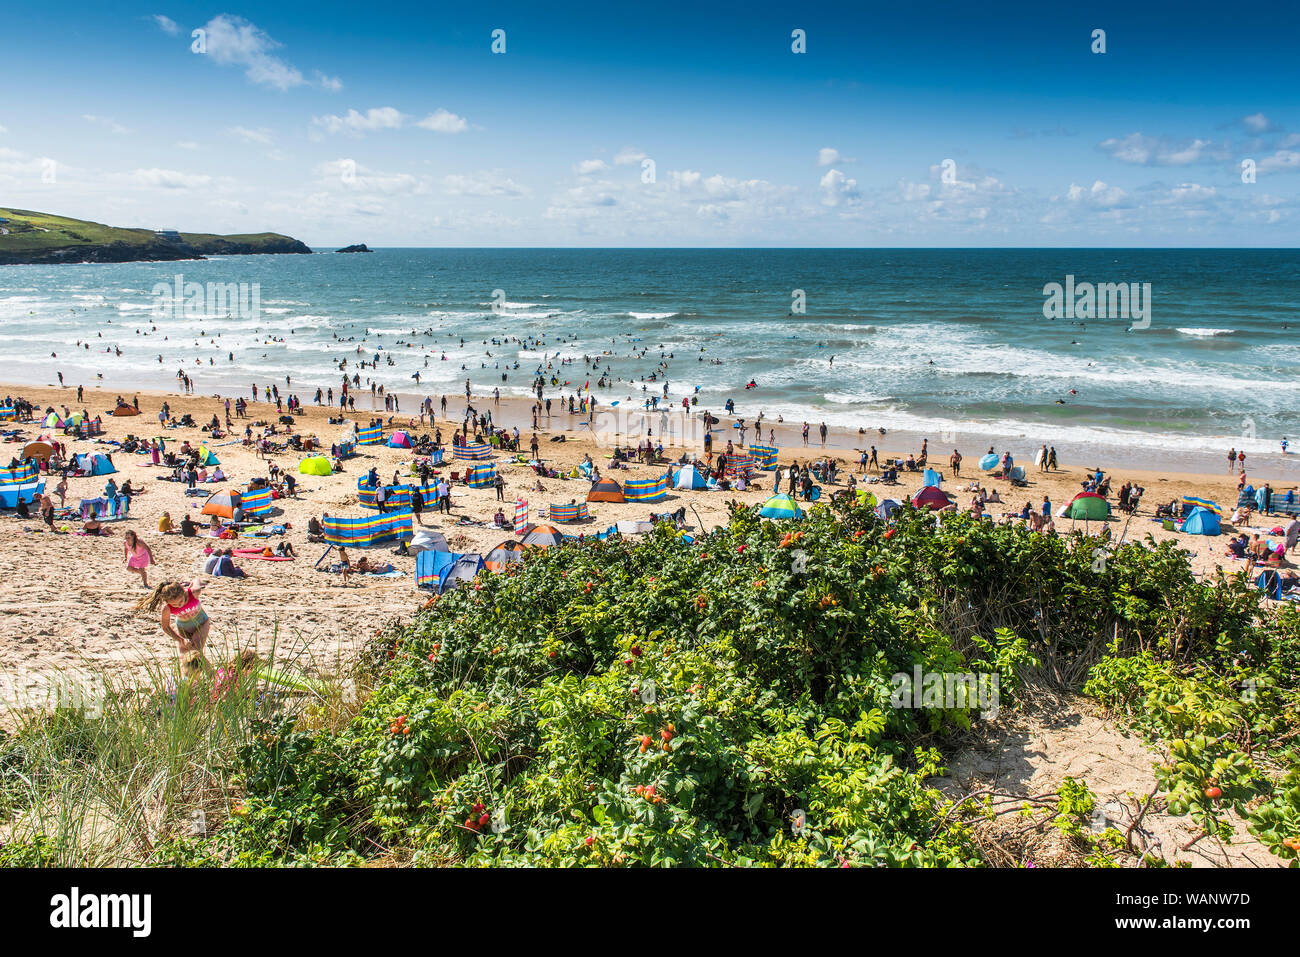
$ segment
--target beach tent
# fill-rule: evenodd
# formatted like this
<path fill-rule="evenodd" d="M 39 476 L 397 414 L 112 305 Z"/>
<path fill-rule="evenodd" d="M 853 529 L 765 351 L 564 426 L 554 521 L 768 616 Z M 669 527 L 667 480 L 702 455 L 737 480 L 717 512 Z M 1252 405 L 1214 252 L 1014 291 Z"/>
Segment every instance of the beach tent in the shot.
<path fill-rule="evenodd" d="M 79 425 L 86 420 L 87 417 L 85 413 L 81 411 L 73 411 L 64 422 L 65 426 L 70 425 Z"/>
<path fill-rule="evenodd" d="M 471 487 L 480 489 L 493 487 L 497 476 L 495 464 L 490 463 L 483 465 L 473 466 L 468 471 L 466 477 L 467 484 Z"/>
<path fill-rule="evenodd" d="M 941 486 L 943 478 L 940 473 L 933 469 L 926 469 L 923 474 L 923 482 L 924 486 L 930 486 L 937 487 Z"/>
<path fill-rule="evenodd" d="M 766 470 L 774 469 L 777 465 L 779 453 L 779 448 L 774 446 L 758 445 L 750 445 L 749 450 L 759 468 Z"/>
<path fill-rule="evenodd" d="M 304 459 L 299 463 L 298 471 L 303 474 L 322 476 L 327 476 L 332 474 L 332 466 L 327 456 L 313 456 Z"/>
<path fill-rule="evenodd" d="M 996 470 L 1000 466 L 1001 458 L 996 453 L 988 453 L 979 459 L 979 469 L 986 471 Z"/>
<path fill-rule="evenodd" d="M 950 507 L 951 503 L 945 493 L 936 486 L 925 486 L 918 491 L 911 501 L 914 507 L 919 508 L 943 509 Z"/>
<path fill-rule="evenodd" d="M 216 455 L 211 451 L 206 444 L 201 444 L 198 454 L 198 460 L 200 465 L 207 466 L 215 466 L 221 464 Z"/>
<path fill-rule="evenodd" d="M 426 551 L 450 552 L 449 545 L 444 535 L 439 531 L 431 529 L 419 528 L 414 533 L 413 537 L 408 545 L 408 553 L 415 554 Z"/>
<path fill-rule="evenodd" d="M 577 522 L 589 518 L 587 506 L 584 502 L 571 504 L 553 504 L 549 506 L 549 517 L 554 521 L 564 523 Z"/>
<path fill-rule="evenodd" d="M 512 540 L 504 540 L 496 546 L 484 556 L 484 564 L 490 571 L 499 572 L 508 564 L 523 561 L 529 547 Z"/>
<path fill-rule="evenodd" d="M 1110 514 L 1110 507 L 1106 499 L 1096 493 L 1082 492 L 1073 498 L 1066 508 L 1065 517 L 1077 520 L 1103 520 L 1108 518 Z"/>
<path fill-rule="evenodd" d="M 245 516 L 252 517 L 260 517 L 271 514 L 272 509 L 272 491 L 269 485 L 263 485 L 259 487 L 251 486 L 241 494 L 241 503 Z"/>
<path fill-rule="evenodd" d="M 365 445 L 380 444 L 383 440 L 382 427 L 378 426 L 363 428 L 356 431 L 356 445 Z"/>
<path fill-rule="evenodd" d="M 387 443 L 388 447 L 397 448 L 410 448 L 412 444 L 410 439 L 407 433 L 399 430 L 394 432 L 389 438 Z"/>
<path fill-rule="evenodd" d="M 493 450 L 489 445 L 482 443 L 473 443 L 460 446 L 454 448 L 454 458 L 466 460 L 482 460 L 490 458 Z"/>
<path fill-rule="evenodd" d="M 141 414 L 133 405 L 128 404 L 120 404 L 110 414 L 114 416 L 133 416 Z"/>
<path fill-rule="evenodd" d="M 593 484 L 586 498 L 587 502 L 600 502 L 623 503 L 625 499 L 624 491 L 618 483 L 611 479 L 604 479 Z"/>
<path fill-rule="evenodd" d="M 796 501 L 790 496 L 786 494 L 777 494 L 768 498 L 758 512 L 761 517 L 776 519 L 798 519 L 802 517 L 802 513 Z"/>
<path fill-rule="evenodd" d="M 891 519 L 895 513 L 902 508 L 902 504 L 897 500 L 890 498 L 885 498 L 876 508 L 876 514 L 881 518 L 885 520 Z"/>
<path fill-rule="evenodd" d="M 1219 516 L 1206 508 L 1195 507 L 1184 521 L 1181 529 L 1184 533 L 1204 535 L 1220 535 L 1220 525 Z"/>
<path fill-rule="evenodd" d="M 366 547 L 411 538 L 413 534 L 413 514 L 408 508 L 396 512 L 384 513 L 373 517 L 347 518 L 332 516 L 324 516 L 322 522 L 325 540 L 330 544 L 352 547 Z"/>
<path fill-rule="evenodd" d="M 670 480 L 666 474 L 655 479 L 630 479 L 625 482 L 623 490 L 626 502 L 656 502 L 666 498 Z"/>
<path fill-rule="evenodd" d="M 679 469 L 674 476 L 673 483 L 675 488 L 680 489 L 702 490 L 708 487 L 708 477 L 690 464 Z"/>
<path fill-rule="evenodd" d="M 47 443 L 38 441 L 29 443 L 24 448 L 20 456 L 22 460 L 30 459 L 35 459 L 41 461 L 47 461 L 53 453 L 53 447 Z"/>
<path fill-rule="evenodd" d="M 529 525 L 521 541 L 525 545 L 529 545 L 543 548 L 561 544 L 563 540 L 563 535 L 558 529 L 551 525 Z"/>
<path fill-rule="evenodd" d="M 86 453 L 75 455 L 75 462 L 79 470 L 86 475 L 114 474 L 117 470 L 106 455 Z"/>
<path fill-rule="evenodd" d="M 42 428 L 54 429 L 63 428 L 65 425 L 65 421 L 54 412 L 49 412 L 41 421 Z"/>
<path fill-rule="evenodd" d="M 1184 515 L 1190 515 L 1193 510 L 1197 508 L 1205 509 L 1213 513 L 1221 518 L 1223 514 L 1221 507 L 1211 500 L 1195 496 L 1185 495 L 1182 499 L 1182 510 Z"/>
<path fill-rule="evenodd" d="M 242 496 L 238 491 L 222 489 L 211 494 L 202 508 L 201 515 L 213 515 L 233 519 L 237 510 L 242 516 Z"/>
<path fill-rule="evenodd" d="M 427 589 L 440 593 L 463 582 L 471 581 L 485 566 L 480 554 L 453 553 L 442 551 L 422 551 L 417 555 L 416 566 L 416 588 Z"/>

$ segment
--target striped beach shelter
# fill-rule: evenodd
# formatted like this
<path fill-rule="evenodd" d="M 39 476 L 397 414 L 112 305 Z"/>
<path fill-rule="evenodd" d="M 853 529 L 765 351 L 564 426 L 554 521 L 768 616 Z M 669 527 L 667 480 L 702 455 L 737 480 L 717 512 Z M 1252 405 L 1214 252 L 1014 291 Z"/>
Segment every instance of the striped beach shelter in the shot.
<path fill-rule="evenodd" d="M 0 421 L 11 421 L 16 420 L 17 416 L 16 409 L 11 403 L 0 404 Z"/>
<path fill-rule="evenodd" d="M 492 488 L 497 476 L 495 463 L 488 464 L 475 466 L 470 469 L 467 474 L 467 484 L 472 488 Z"/>
<path fill-rule="evenodd" d="M 381 426 L 372 426 L 374 427 L 358 428 L 356 435 L 356 441 L 357 445 L 367 445 L 380 444 L 383 440 L 383 431 Z"/>
<path fill-rule="evenodd" d="M 623 487 L 624 495 L 626 502 L 656 502 L 666 498 L 669 485 L 669 480 L 666 474 L 654 479 L 638 479 L 625 481 Z"/>
<path fill-rule="evenodd" d="M 743 453 L 734 453 L 727 458 L 726 469 L 726 474 L 731 475 L 735 475 L 746 474 L 754 470 L 757 466 L 757 462 L 753 456 Z"/>
<path fill-rule="evenodd" d="M 268 515 L 272 510 L 272 492 L 269 484 L 259 487 L 249 487 L 241 496 L 242 506 L 245 516 L 258 517 Z"/>
<path fill-rule="evenodd" d="M 778 447 L 762 445 L 750 445 L 749 452 L 759 468 L 767 470 L 776 468 L 779 452 Z"/>
<path fill-rule="evenodd" d="M 1214 501 L 1204 498 L 1188 495 L 1182 497 L 1183 510 L 1184 515 L 1190 514 L 1192 510 L 1198 507 L 1205 509 L 1221 517 L 1223 516 L 1222 508 Z"/>
<path fill-rule="evenodd" d="M 325 540 L 330 544 L 354 547 L 365 547 L 411 538 L 413 534 L 413 514 L 408 508 L 400 511 L 382 514 L 372 517 L 349 518 L 334 516 L 325 516 L 322 522 Z"/>
<path fill-rule="evenodd" d="M 0 486 L 20 486 L 38 478 L 39 470 L 35 461 L 28 459 L 15 468 L 0 468 Z"/>
<path fill-rule="evenodd" d="M 483 443 L 473 443 L 455 447 L 454 456 L 457 459 L 468 460 L 482 460 L 490 458 L 492 454 L 491 447 Z"/>
<path fill-rule="evenodd" d="M 525 534 L 529 521 L 529 508 L 527 500 L 517 499 L 515 505 L 514 531 L 516 535 L 521 535 Z"/>
<path fill-rule="evenodd" d="M 559 505 L 553 504 L 549 506 L 549 518 L 553 521 L 564 523 L 571 523 L 583 520 L 590 516 L 585 502 L 579 503 L 563 504 Z"/>

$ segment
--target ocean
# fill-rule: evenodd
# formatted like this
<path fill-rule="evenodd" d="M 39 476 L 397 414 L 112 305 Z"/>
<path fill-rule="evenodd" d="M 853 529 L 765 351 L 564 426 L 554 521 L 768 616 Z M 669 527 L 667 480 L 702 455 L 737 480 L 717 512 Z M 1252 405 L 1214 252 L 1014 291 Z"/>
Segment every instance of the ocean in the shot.
<path fill-rule="evenodd" d="M 614 382 L 595 391 L 601 403 L 640 404 L 667 384 L 672 405 L 698 390 L 701 406 L 717 411 L 732 397 L 740 414 L 843 427 L 929 435 L 933 446 L 1015 443 L 1022 462 L 1043 441 L 1081 457 L 1110 454 L 1135 464 L 1214 470 L 1229 445 L 1290 475 L 1298 456 L 1279 456 L 1282 436 L 1300 446 L 1300 250 L 1079 249 L 379 249 L 373 253 L 228 257 L 192 262 L 0 267 L 0 330 L 6 343 L 5 381 L 46 384 L 61 370 L 67 383 L 119 388 L 175 388 L 178 367 L 192 374 L 198 395 L 278 382 L 310 403 L 316 387 L 338 386 L 342 376 L 331 360 L 381 357 L 377 369 L 360 372 L 405 397 L 457 396 L 469 377 L 477 391 L 525 396 L 538 366 L 550 361 L 570 393 L 591 379 L 582 357 L 600 355 Z M 1149 289 L 1146 317 L 1045 316 L 1045 285 L 1080 288 L 1089 283 L 1136 283 L 1134 304 Z M 180 274 L 184 283 L 245 283 L 257 291 L 257 313 L 229 304 L 195 314 L 161 315 L 154 287 Z M 668 371 L 641 389 L 664 355 Z"/>

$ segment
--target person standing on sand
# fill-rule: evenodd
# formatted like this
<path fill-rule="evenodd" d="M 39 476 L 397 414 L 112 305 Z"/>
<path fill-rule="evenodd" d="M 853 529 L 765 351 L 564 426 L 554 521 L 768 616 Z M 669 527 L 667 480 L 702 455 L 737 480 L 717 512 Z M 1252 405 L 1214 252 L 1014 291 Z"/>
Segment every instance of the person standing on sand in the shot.
<path fill-rule="evenodd" d="M 802 426 L 802 435 L 803 445 L 807 448 L 810 429 L 808 423 L 805 421 Z"/>
<path fill-rule="evenodd" d="M 954 449 L 950 459 L 951 471 L 954 478 L 960 477 L 960 466 L 962 459 L 962 457 L 956 448 Z"/>
<path fill-rule="evenodd" d="M 824 449 L 828 433 L 828 428 L 824 420 L 820 425 L 819 429 L 821 441 L 821 445 Z"/>
<path fill-rule="evenodd" d="M 1244 464 L 1246 456 L 1244 449 L 1237 452 L 1237 461 L 1240 472 L 1244 475 Z"/>
<path fill-rule="evenodd" d="M 1054 446 L 1051 446 L 1048 455 L 1048 467 L 1050 471 L 1056 471 L 1058 467 L 1057 454 Z"/>
<path fill-rule="evenodd" d="M 151 593 L 137 602 L 135 607 L 137 611 L 150 612 L 161 610 L 161 627 L 164 633 L 177 642 L 179 652 L 183 654 L 190 651 L 202 652 L 210 631 L 211 622 L 200 601 L 200 594 L 204 583 L 196 580 L 187 584 L 176 582 L 165 582 L 155 587 Z"/>
<path fill-rule="evenodd" d="M 1228 473 L 1231 474 L 1235 471 L 1236 455 L 1235 447 L 1232 447 L 1227 454 L 1228 468 Z"/>
<path fill-rule="evenodd" d="M 148 545 L 141 541 L 135 531 L 128 529 L 124 536 L 124 555 L 127 570 L 139 574 L 144 587 L 148 588 L 147 575 L 147 567 L 153 563 L 153 555 Z"/>

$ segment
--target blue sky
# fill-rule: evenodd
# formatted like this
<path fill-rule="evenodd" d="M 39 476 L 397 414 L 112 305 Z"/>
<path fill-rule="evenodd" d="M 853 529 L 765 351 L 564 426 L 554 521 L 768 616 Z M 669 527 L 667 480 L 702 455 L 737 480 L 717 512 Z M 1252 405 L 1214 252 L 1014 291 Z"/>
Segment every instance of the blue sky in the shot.
<path fill-rule="evenodd" d="M 111 5 L 12 5 L 5 12 L 5 54 L 0 60 L 0 203 L 121 224 L 230 232 L 277 230 L 319 245 L 364 241 L 371 245 L 784 246 L 1293 246 L 1300 234 L 1300 105 L 1294 71 L 1300 23 L 1287 4 L 1089 4 L 1060 10 L 1042 3 L 740 4 L 408 4 L 312 3 Z M 1105 29 L 1106 53 L 1092 53 L 1094 29 Z M 806 54 L 791 51 L 795 29 L 806 31 Z M 505 53 L 490 50 L 496 29 L 505 30 Z M 1255 162 L 1255 182 L 1242 182 L 1245 159 Z M 204 51 L 192 52 L 194 29 L 204 30 Z"/>

